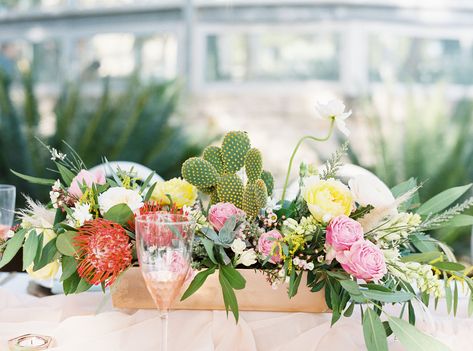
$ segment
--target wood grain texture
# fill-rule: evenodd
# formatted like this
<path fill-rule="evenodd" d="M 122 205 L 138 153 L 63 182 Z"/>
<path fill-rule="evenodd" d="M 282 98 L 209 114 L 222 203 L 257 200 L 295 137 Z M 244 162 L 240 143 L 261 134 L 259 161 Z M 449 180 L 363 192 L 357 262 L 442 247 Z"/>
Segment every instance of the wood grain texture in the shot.
<path fill-rule="evenodd" d="M 275 290 L 270 286 L 262 272 L 248 269 L 237 270 L 246 278 L 246 289 L 236 291 L 240 311 L 267 311 L 290 312 L 327 312 L 328 308 L 325 302 L 324 290 L 314 293 L 305 285 L 306 277 L 303 278 L 297 295 L 291 299 L 288 298 L 286 286 L 281 286 Z M 147 290 L 139 268 L 132 268 L 125 272 L 118 284 L 112 290 L 112 299 L 114 307 L 125 309 L 156 309 L 153 301 Z M 209 277 L 201 288 L 189 298 L 183 301 L 176 301 L 172 309 L 199 310 L 224 310 L 223 300 L 217 272 Z"/>

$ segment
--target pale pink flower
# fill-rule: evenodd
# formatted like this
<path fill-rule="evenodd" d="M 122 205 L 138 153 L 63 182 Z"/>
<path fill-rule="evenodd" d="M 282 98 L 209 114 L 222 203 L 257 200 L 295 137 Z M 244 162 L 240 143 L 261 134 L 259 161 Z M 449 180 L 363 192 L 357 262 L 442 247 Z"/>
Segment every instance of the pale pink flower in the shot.
<path fill-rule="evenodd" d="M 280 248 L 277 242 L 283 238 L 280 232 L 274 229 L 268 232 L 263 233 L 258 240 L 258 244 L 257 249 L 259 253 L 266 257 L 271 256 L 268 262 L 274 263 L 278 263 L 282 260 L 280 251 L 279 253 Z"/>
<path fill-rule="evenodd" d="M 346 250 L 349 250 L 354 243 L 363 239 L 363 228 L 358 222 L 344 215 L 341 215 L 332 219 L 326 229 L 326 239 L 327 259 L 332 260 L 336 256 Z"/>
<path fill-rule="evenodd" d="M 208 219 L 210 223 L 211 223 L 215 230 L 220 231 L 228 219 L 232 216 L 243 217 L 244 214 L 242 210 L 238 209 L 236 206 L 231 203 L 224 203 L 220 202 L 211 206 L 209 210 Z"/>
<path fill-rule="evenodd" d="M 337 257 L 337 259 L 341 264 L 342 268 L 348 273 L 352 275 L 357 279 L 361 279 L 367 282 L 374 281 L 379 281 L 387 272 L 386 262 L 382 251 L 373 243 L 367 240 L 361 240 L 353 244 L 350 249 L 343 252 L 343 257 Z"/>
<path fill-rule="evenodd" d="M 93 173 L 89 171 L 85 170 L 81 170 L 73 179 L 69 188 L 68 193 L 73 197 L 77 199 L 83 195 L 81 188 L 84 184 L 89 188 L 94 184 L 100 185 L 105 184 L 106 181 L 104 172 L 101 169 Z"/>

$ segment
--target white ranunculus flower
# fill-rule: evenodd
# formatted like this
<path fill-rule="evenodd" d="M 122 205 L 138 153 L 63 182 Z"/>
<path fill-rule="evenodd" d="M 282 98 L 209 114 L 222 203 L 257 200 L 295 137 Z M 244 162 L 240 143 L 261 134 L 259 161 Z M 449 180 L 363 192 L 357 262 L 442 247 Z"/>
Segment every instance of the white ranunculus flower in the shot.
<path fill-rule="evenodd" d="M 246 244 L 242 239 L 238 238 L 236 238 L 231 245 L 231 248 L 234 253 L 238 255 L 241 255 L 244 251 L 246 248 Z"/>
<path fill-rule="evenodd" d="M 114 206 L 120 204 L 126 204 L 130 208 L 133 213 L 143 206 L 143 199 L 137 192 L 133 190 L 120 187 L 112 187 L 103 193 L 98 197 L 98 201 L 101 214 L 103 215 L 110 209 Z"/>
<path fill-rule="evenodd" d="M 346 112 L 345 111 L 345 106 L 343 102 L 339 100 L 335 99 L 328 102 L 324 104 L 319 102 L 316 104 L 316 108 L 318 115 L 319 119 L 326 119 L 330 120 L 334 119 L 337 127 L 341 132 L 347 136 L 349 136 L 350 132 L 346 126 L 346 119 L 352 114 L 351 110 Z"/>
<path fill-rule="evenodd" d="M 393 205 L 395 201 L 394 197 L 387 185 L 374 175 L 360 174 L 349 180 L 349 186 L 353 194 L 355 201 L 362 206 L 366 206 L 370 205 L 376 208 L 387 208 Z"/>
<path fill-rule="evenodd" d="M 257 261 L 257 257 L 256 253 L 254 249 L 248 249 L 241 254 L 236 263 L 236 265 L 241 264 L 242 264 L 245 266 L 250 266 L 256 263 Z"/>

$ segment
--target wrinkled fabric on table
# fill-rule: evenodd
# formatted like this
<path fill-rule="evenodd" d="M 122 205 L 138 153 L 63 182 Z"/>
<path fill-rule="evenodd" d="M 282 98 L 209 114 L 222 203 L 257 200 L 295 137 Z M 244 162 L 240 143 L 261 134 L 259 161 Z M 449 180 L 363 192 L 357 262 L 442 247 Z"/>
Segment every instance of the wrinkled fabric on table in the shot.
<path fill-rule="evenodd" d="M 23 334 L 34 333 L 53 336 L 57 345 L 51 350 L 84 351 L 106 350 L 123 351 L 127 350 L 154 351 L 160 350 L 160 320 L 158 312 L 154 310 L 145 310 L 123 311 L 113 309 L 109 299 L 104 299 L 103 293 L 88 293 L 66 296 L 62 295 L 40 298 L 36 298 L 23 294 L 19 294 L 0 287 L 0 350 L 7 350 L 7 340 Z M 237 326 L 231 314 L 227 317 L 224 311 L 173 311 L 169 318 L 169 333 L 170 350 L 214 351 L 242 351 L 269 350 L 273 351 L 296 350 L 329 350 L 334 351 L 365 350 L 361 325 L 358 310 L 351 318 L 343 318 L 330 328 L 331 314 L 259 312 L 241 312 L 240 320 Z M 459 312 L 456 318 L 446 315 L 444 301 L 437 311 L 418 312 L 417 323 L 420 329 L 436 337 L 454 350 L 472 350 L 473 319 L 466 317 L 467 299 L 461 299 L 459 303 Z M 389 349 L 395 351 L 404 350 L 398 341 L 389 337 Z M 399 309 L 394 308 L 390 311 L 395 315 L 399 315 Z"/>

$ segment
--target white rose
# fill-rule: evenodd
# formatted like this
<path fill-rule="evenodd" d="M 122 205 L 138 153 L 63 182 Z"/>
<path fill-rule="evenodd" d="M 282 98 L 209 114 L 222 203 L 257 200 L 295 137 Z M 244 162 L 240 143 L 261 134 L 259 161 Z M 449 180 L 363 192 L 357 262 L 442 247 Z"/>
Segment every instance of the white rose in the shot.
<path fill-rule="evenodd" d="M 374 175 L 360 174 L 349 180 L 349 186 L 353 194 L 355 201 L 362 206 L 366 206 L 370 205 L 376 208 L 387 208 L 393 205 L 395 199 L 390 190 L 379 178 Z"/>
<path fill-rule="evenodd" d="M 114 206 L 120 204 L 126 204 L 130 208 L 133 213 L 143 206 L 143 199 L 137 192 L 133 190 L 120 187 L 114 187 L 109 189 L 100 195 L 99 194 L 98 201 L 99 205 L 101 214 L 103 215 L 110 209 Z"/>
<path fill-rule="evenodd" d="M 242 239 L 238 238 L 236 238 L 233 242 L 231 246 L 232 251 L 233 251 L 235 254 L 240 255 L 243 253 L 246 248 L 246 244 Z"/>
<path fill-rule="evenodd" d="M 254 249 L 251 249 L 244 251 L 238 259 L 235 265 L 242 264 L 246 266 L 250 266 L 256 263 L 257 261 L 257 257 L 256 253 Z"/>

